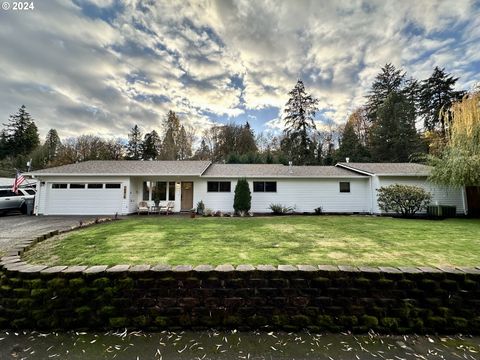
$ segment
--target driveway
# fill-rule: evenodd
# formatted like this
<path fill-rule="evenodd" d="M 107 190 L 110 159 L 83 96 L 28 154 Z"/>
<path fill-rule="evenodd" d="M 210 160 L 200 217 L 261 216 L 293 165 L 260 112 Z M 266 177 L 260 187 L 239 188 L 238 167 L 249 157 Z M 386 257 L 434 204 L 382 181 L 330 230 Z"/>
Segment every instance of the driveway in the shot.
<path fill-rule="evenodd" d="M 68 229 L 75 225 L 78 225 L 80 220 L 84 222 L 94 219 L 94 217 L 82 216 L 36 216 L 16 215 L 14 216 L 4 216 L 0 217 L 0 255 L 21 240 L 28 239 L 39 236 L 54 230 Z"/>

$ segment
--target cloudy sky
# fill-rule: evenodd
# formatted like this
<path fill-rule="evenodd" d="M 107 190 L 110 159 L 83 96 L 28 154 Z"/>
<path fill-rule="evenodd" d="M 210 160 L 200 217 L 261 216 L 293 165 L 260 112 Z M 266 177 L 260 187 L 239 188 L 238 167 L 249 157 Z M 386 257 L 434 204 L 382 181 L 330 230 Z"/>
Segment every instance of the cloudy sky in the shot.
<path fill-rule="evenodd" d="M 62 138 L 85 133 L 124 137 L 135 122 L 145 131 L 156 129 L 170 108 L 199 131 L 215 123 L 249 121 L 257 132 L 277 130 L 282 127 L 281 114 L 290 90 L 299 78 L 303 79 L 309 92 L 320 99 L 319 122 L 344 122 L 350 111 L 362 103 L 374 76 L 385 63 L 390 62 L 420 79 L 428 77 L 434 67 L 439 66 L 460 77 L 458 87 L 467 89 L 480 80 L 480 2 L 464 0 L 445 1 L 427 0 L 399 1 L 305 0 L 247 1 L 231 0 L 217 1 L 91 0 L 34 0 L 34 10 L 24 11 L 0 10 L 0 121 L 4 122 L 24 103 L 34 117 L 43 137 L 49 128 L 56 128 Z"/>

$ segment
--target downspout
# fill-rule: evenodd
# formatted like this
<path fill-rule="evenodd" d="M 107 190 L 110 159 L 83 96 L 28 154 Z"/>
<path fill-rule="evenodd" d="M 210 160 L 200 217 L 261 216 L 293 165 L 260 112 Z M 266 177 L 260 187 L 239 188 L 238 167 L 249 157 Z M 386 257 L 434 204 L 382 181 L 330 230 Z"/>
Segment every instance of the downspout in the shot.
<path fill-rule="evenodd" d="M 464 215 L 468 215 L 468 205 L 466 197 L 466 189 L 464 185 L 462 188 L 462 199 L 464 210 Z"/>
<path fill-rule="evenodd" d="M 371 206 L 370 204 L 371 210 L 370 212 L 373 216 L 374 212 L 374 197 L 373 182 L 373 176 L 370 176 L 369 179 L 370 187 L 370 191 L 371 197 L 370 195 L 371 201 Z"/>

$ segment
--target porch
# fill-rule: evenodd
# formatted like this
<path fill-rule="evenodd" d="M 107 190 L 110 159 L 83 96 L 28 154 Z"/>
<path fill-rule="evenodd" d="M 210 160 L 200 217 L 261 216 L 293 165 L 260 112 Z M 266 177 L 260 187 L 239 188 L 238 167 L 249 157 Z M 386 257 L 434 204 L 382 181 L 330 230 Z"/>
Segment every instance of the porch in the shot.
<path fill-rule="evenodd" d="M 194 179 L 186 179 L 155 177 L 150 178 L 140 177 L 131 177 L 131 187 L 130 212 L 136 212 L 139 203 L 143 201 L 151 203 L 155 203 L 155 206 L 158 206 L 160 202 L 173 202 L 174 204 L 173 212 L 183 212 L 190 211 L 194 206 Z"/>

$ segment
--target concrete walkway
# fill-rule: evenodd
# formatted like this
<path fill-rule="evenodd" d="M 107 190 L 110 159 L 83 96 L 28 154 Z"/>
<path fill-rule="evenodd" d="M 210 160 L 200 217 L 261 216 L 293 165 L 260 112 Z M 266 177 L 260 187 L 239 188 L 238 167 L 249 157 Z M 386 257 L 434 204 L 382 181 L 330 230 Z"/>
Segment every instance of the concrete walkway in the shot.
<path fill-rule="evenodd" d="M 30 239 L 37 236 L 42 235 L 51 231 L 58 230 L 68 229 L 75 225 L 78 225 L 80 220 L 86 222 L 94 219 L 96 217 L 82 216 L 36 216 L 16 215 L 0 216 L 0 255 L 20 241 L 26 239 Z"/>

